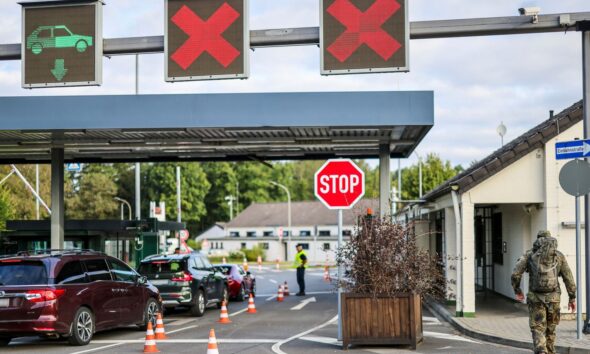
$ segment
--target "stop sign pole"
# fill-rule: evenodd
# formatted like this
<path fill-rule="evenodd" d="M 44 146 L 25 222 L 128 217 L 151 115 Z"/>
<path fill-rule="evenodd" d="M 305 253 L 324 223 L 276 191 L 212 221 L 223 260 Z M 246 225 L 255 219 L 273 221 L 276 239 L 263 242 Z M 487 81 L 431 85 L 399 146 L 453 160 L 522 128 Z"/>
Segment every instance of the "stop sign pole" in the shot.
<path fill-rule="evenodd" d="M 316 173 L 314 179 L 314 192 L 317 198 L 328 208 L 338 210 L 338 248 L 342 247 L 343 239 L 342 225 L 343 223 L 343 209 L 351 209 L 357 201 L 363 197 L 365 190 L 364 172 L 350 159 L 330 159 Z M 342 340 L 341 296 L 342 293 L 341 282 L 343 271 L 342 266 L 338 266 L 338 340 Z"/>

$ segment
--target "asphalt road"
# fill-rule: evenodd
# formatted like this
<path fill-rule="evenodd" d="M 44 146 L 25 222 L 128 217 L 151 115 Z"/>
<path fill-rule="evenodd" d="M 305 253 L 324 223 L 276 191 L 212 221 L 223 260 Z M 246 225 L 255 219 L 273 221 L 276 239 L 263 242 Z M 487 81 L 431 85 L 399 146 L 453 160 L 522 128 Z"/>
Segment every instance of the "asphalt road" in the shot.
<path fill-rule="evenodd" d="M 310 269 L 307 273 L 307 297 L 288 296 L 282 303 L 276 301 L 277 284 L 287 281 L 292 295 L 297 291 L 295 271 L 289 270 L 276 271 L 265 267 L 261 272 L 255 266 L 252 270 L 257 278 L 258 294 L 256 300 L 257 314 L 246 314 L 247 302 L 230 302 L 229 307 L 231 324 L 218 324 L 219 311 L 211 307 L 202 318 L 193 318 L 187 311 L 177 310 L 164 318 L 165 327 L 169 340 L 158 342 L 157 347 L 163 353 L 206 353 L 209 330 L 214 327 L 217 336 L 220 354 L 237 353 L 259 354 L 264 353 L 285 354 L 334 353 L 343 351 L 337 340 L 337 300 L 333 285 L 323 282 L 323 269 Z M 96 334 L 92 343 L 83 347 L 71 347 L 65 341 L 41 339 L 34 337 L 14 339 L 7 348 L 2 348 L 3 353 L 81 354 L 86 353 L 142 353 L 145 334 L 131 327 L 113 330 Z M 415 351 L 405 348 L 356 347 L 349 349 L 349 353 L 464 353 L 492 354 L 525 353 L 529 351 L 482 342 L 462 336 L 425 311 L 424 320 L 425 341 Z"/>

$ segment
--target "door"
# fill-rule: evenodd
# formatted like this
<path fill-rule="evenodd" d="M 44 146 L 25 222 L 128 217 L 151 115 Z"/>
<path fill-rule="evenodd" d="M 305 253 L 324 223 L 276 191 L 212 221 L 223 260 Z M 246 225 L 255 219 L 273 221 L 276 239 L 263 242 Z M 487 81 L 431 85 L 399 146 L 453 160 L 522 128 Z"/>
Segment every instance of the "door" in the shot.
<path fill-rule="evenodd" d="M 193 258 L 195 265 L 195 270 L 197 275 L 197 279 L 199 279 L 202 285 L 205 290 L 205 294 L 207 302 L 217 299 L 215 283 L 213 279 L 213 275 L 210 268 L 210 264 L 207 260 L 208 267 L 205 262 L 205 258 L 197 256 Z"/>
<path fill-rule="evenodd" d="M 118 325 L 120 318 L 119 312 L 120 308 L 119 285 L 111 279 L 110 271 L 104 258 L 85 260 L 83 262 L 88 279 L 90 283 L 89 288 L 91 295 L 91 301 L 94 312 L 97 329 L 101 329 L 112 328 Z"/>
<path fill-rule="evenodd" d="M 146 297 L 143 286 L 140 286 L 137 282 L 138 277 L 137 273 L 121 261 L 114 259 L 109 259 L 109 264 L 113 280 L 117 283 L 119 291 L 118 295 L 120 299 L 120 304 L 119 315 L 121 323 L 126 324 L 133 324 L 140 323 L 143 318 L 143 313 Z"/>
<path fill-rule="evenodd" d="M 212 286 L 213 297 L 210 297 L 210 299 L 216 299 L 220 301 L 223 299 L 224 283 L 225 277 L 222 273 L 215 270 L 213 266 L 206 257 L 202 257 L 203 262 L 205 266 L 205 269 L 208 269 L 210 282 Z"/>

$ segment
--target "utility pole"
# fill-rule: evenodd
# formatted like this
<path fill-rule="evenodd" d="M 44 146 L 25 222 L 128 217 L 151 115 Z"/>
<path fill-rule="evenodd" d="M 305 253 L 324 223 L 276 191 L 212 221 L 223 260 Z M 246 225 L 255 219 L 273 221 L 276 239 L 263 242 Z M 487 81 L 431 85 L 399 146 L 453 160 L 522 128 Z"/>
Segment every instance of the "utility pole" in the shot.
<path fill-rule="evenodd" d="M 289 229 L 288 235 L 288 239 L 290 243 L 291 240 L 291 236 L 292 232 L 291 227 L 291 196 L 289 191 L 287 187 L 283 185 L 273 181 L 269 182 L 273 185 L 277 186 L 284 190 L 287 194 L 288 204 L 288 231 Z"/>
<path fill-rule="evenodd" d="M 181 214 L 182 214 L 181 203 L 181 177 L 180 166 L 176 166 L 176 177 L 177 197 L 177 221 L 180 223 L 182 219 Z"/>
<path fill-rule="evenodd" d="M 140 185 L 141 181 L 140 180 L 140 163 L 136 161 L 135 166 L 135 210 L 136 220 L 141 220 L 141 204 Z M 136 54 L 135 57 L 135 95 L 138 95 L 138 88 L 139 90 L 138 81 L 139 65 L 138 54 Z"/>
<path fill-rule="evenodd" d="M 39 164 L 35 164 L 36 168 L 35 171 L 36 175 L 35 188 L 37 195 L 39 195 Z M 36 198 L 36 219 L 39 220 L 40 218 L 40 203 L 38 198 Z"/>
<path fill-rule="evenodd" d="M 233 195 L 228 195 L 230 196 L 226 196 L 225 199 L 228 203 L 230 210 L 230 222 L 233 218 L 233 202 L 235 199 Z"/>

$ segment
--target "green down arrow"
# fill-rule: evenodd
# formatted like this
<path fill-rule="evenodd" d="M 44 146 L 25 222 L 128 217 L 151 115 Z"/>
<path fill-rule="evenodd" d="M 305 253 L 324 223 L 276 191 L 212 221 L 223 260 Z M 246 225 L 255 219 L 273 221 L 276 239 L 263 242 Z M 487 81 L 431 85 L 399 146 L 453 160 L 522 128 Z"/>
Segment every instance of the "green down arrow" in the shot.
<path fill-rule="evenodd" d="M 65 63 L 64 59 L 55 59 L 54 69 L 51 69 L 51 72 L 56 79 L 57 81 L 61 81 L 68 71 L 69 70 L 65 68 Z"/>

